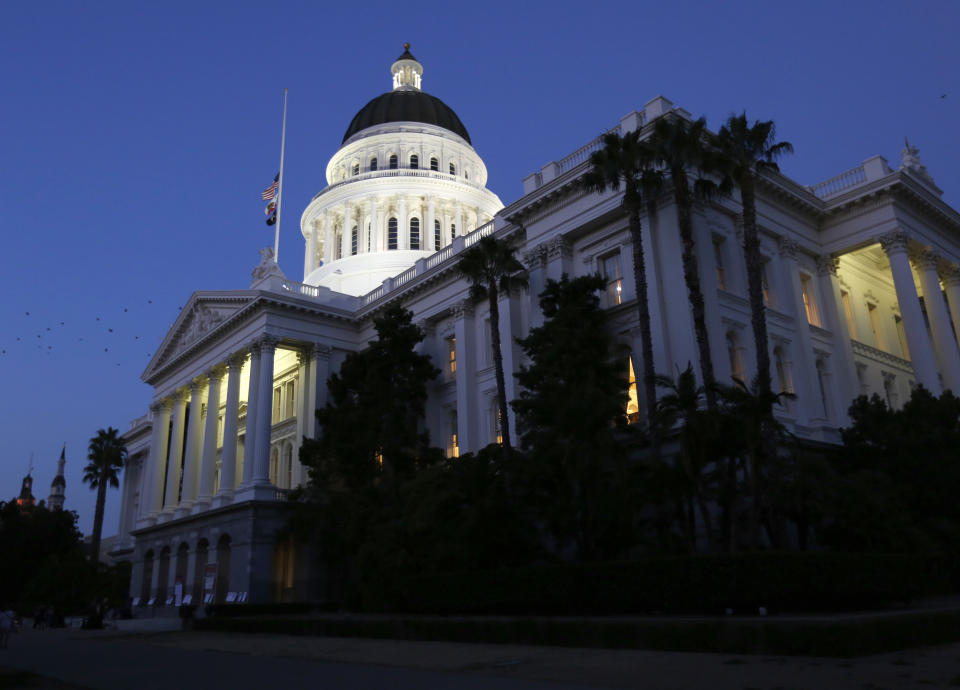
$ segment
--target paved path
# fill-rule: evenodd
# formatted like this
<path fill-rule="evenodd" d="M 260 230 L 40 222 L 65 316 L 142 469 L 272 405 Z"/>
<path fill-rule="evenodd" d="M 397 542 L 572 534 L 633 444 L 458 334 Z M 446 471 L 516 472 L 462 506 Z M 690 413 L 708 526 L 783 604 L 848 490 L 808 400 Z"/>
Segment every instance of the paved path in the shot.
<path fill-rule="evenodd" d="M 609 688 L 745 690 L 868 690 L 960 687 L 960 644 L 848 660 L 822 658 L 680 653 L 523 646 L 208 633 L 178 633 L 127 635 L 80 631 L 26 631 L 12 638 L 10 650 L 0 650 L 0 665 L 25 669 L 84 687 L 97 689 L 230 690 L 359 689 L 568 690 Z"/>

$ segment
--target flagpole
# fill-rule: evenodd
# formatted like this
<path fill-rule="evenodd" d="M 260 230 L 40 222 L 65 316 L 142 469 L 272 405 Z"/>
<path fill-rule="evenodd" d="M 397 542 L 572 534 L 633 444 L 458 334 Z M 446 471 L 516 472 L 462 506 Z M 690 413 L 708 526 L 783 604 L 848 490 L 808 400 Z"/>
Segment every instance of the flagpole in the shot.
<path fill-rule="evenodd" d="M 287 110 L 287 95 L 288 89 L 284 88 L 284 104 L 281 145 L 280 168 L 278 185 L 275 235 L 274 260 L 279 263 L 279 247 L 282 193 L 284 161 L 285 139 L 286 116 Z"/>

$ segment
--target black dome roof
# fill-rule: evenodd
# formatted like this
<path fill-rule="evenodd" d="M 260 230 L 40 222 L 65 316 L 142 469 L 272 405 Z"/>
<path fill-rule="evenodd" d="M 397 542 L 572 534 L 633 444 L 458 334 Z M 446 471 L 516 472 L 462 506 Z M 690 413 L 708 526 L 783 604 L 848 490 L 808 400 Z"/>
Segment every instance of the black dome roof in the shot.
<path fill-rule="evenodd" d="M 471 143 L 470 137 L 460 119 L 452 109 L 436 97 L 418 90 L 395 90 L 381 95 L 371 100 L 355 115 L 343 137 L 342 143 L 346 142 L 353 135 L 367 128 L 384 123 L 405 121 L 418 122 L 435 125 L 451 131 Z"/>

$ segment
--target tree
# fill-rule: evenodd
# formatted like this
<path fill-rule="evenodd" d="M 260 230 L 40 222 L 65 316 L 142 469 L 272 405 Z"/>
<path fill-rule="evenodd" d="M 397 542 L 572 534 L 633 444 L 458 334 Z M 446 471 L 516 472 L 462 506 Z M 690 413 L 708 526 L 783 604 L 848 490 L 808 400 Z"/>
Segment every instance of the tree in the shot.
<path fill-rule="evenodd" d="M 91 438 L 88 447 L 88 463 L 84 469 L 83 481 L 97 491 L 97 495 L 91 546 L 91 559 L 93 563 L 98 563 L 107 486 L 119 488 L 119 474 L 127 460 L 127 449 L 117 430 L 109 426 L 106 430 L 100 429 L 95 437 Z"/>
<path fill-rule="evenodd" d="M 583 561 L 617 553 L 629 536 L 629 522 L 618 519 L 618 508 L 628 502 L 619 500 L 623 490 L 622 446 L 616 434 L 626 423 L 627 382 L 606 326 L 606 316 L 595 293 L 605 285 L 599 275 L 549 280 L 539 298 L 546 321 L 519 342 L 531 363 L 516 375 L 523 389 L 514 403 L 523 449 L 528 452 L 528 477 L 532 478 L 534 498 L 560 544 L 572 542 Z"/>
<path fill-rule="evenodd" d="M 744 112 L 739 115 L 731 115 L 713 140 L 721 156 L 722 165 L 731 182 L 740 189 L 743 214 L 744 242 L 744 254 L 748 283 L 748 294 L 751 310 L 751 319 L 756 353 L 759 394 L 769 401 L 766 395 L 771 389 L 770 363 L 763 291 L 763 265 L 760 253 L 757 225 L 756 194 L 756 178 L 762 170 L 779 170 L 775 161 L 782 155 L 793 152 L 793 146 L 788 142 L 775 142 L 775 124 L 771 121 L 755 121 L 751 127 Z"/>
<path fill-rule="evenodd" d="M 716 405 L 715 378 L 706 325 L 704 301 L 694 250 L 695 244 L 693 233 L 692 208 L 695 197 L 706 198 L 716 193 L 717 187 L 699 174 L 691 187 L 690 173 L 699 173 L 708 165 L 710 158 L 705 145 L 706 135 L 706 121 L 702 117 L 692 122 L 678 116 L 669 115 L 656 119 L 653 133 L 645 143 L 650 147 L 651 162 L 668 170 L 673 185 L 674 199 L 677 210 L 679 231 L 683 247 L 682 254 L 682 265 L 694 322 L 695 332 L 707 406 L 713 409 Z"/>
<path fill-rule="evenodd" d="M 656 408 L 656 385 L 653 377 L 654 367 L 648 289 L 640 212 L 645 200 L 649 202 L 654 198 L 662 184 L 662 173 L 651 168 L 649 152 L 640 141 L 640 130 L 634 130 L 621 137 L 615 133 L 606 133 L 603 138 L 603 148 L 592 153 L 590 158 L 591 168 L 583 178 L 583 184 L 589 189 L 600 192 L 608 188 L 617 191 L 622 183 L 624 188 L 623 205 L 627 212 L 632 246 L 634 280 L 641 339 L 644 374 L 644 387 L 649 430 L 653 431 Z"/>
<path fill-rule="evenodd" d="M 509 457 L 512 451 L 508 414 L 508 407 L 502 357 L 501 339 L 499 323 L 499 298 L 501 294 L 507 296 L 527 284 L 526 278 L 518 273 L 524 268 L 515 257 L 513 246 L 490 235 L 480 239 L 476 244 L 461 255 L 459 266 L 460 274 L 471 283 L 470 292 L 472 298 L 476 300 L 488 299 L 490 315 L 491 337 L 497 386 L 499 419 L 505 455 Z"/>

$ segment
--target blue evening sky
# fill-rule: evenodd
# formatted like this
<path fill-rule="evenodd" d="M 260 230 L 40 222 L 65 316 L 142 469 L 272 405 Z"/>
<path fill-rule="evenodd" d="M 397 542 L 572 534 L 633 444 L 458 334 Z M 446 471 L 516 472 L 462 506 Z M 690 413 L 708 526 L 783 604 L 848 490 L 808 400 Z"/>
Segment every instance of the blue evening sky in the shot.
<path fill-rule="evenodd" d="M 50 1 L 38 0 L 8 7 L 0 27 L 2 153 L 0 157 L 3 298 L 0 302 L 0 498 L 14 497 L 33 453 L 36 497 L 46 498 L 62 442 L 67 444 L 67 507 L 79 511 L 81 530 L 91 530 L 95 494 L 80 483 L 88 439 L 101 427 L 128 428 L 129 421 L 145 412 L 153 394 L 138 377 L 193 290 L 247 289 L 259 248 L 272 244 L 259 195 L 278 169 L 283 86 L 290 88 L 280 265 L 290 278 L 302 279 L 303 251 L 298 219 L 307 201 L 325 185 L 324 170 L 353 115 L 370 99 L 390 88 L 389 67 L 407 40 L 424 67 L 424 89 L 456 109 L 489 169 L 489 186 L 507 204 L 520 197 L 522 177 L 578 148 L 660 93 L 716 128 L 732 111 L 777 121 L 779 138 L 793 142 L 797 153 L 781 163 L 783 171 L 804 185 L 823 181 L 878 153 L 896 167 L 907 134 L 951 204 L 960 206 L 960 58 L 960 4 L 953 0 L 792 2 L 435 2 Z M 115 534 L 120 496 L 113 490 L 108 496 L 104 535 Z"/>

